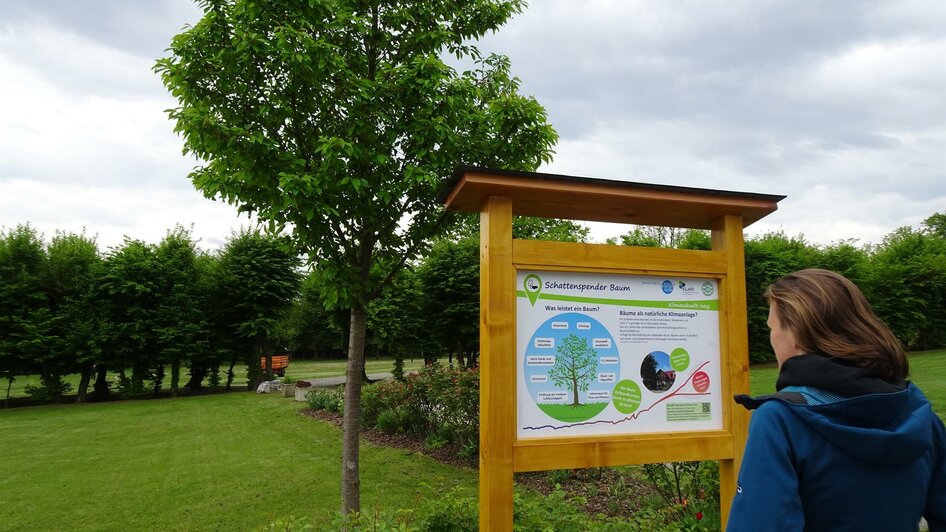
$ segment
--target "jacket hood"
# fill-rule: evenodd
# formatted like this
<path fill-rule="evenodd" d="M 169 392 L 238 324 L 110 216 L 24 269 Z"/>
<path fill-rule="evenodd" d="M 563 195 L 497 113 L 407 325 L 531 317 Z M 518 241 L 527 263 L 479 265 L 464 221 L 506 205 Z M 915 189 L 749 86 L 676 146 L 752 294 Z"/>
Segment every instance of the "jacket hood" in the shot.
<path fill-rule="evenodd" d="M 909 382 L 905 389 L 898 392 L 866 395 L 823 405 L 809 406 L 790 403 L 791 411 L 802 419 L 827 440 L 848 455 L 862 462 L 876 465 L 897 466 L 910 463 L 929 450 L 932 434 L 931 418 L 933 414 L 930 404 L 920 390 Z"/>
<path fill-rule="evenodd" d="M 933 412 L 930 403 L 919 389 L 911 383 L 886 381 L 875 376 L 867 369 L 846 364 L 838 358 L 815 354 L 809 354 L 791 358 L 783 363 L 776 386 L 779 391 L 788 386 L 807 386 L 827 391 L 844 398 L 838 401 L 820 405 L 808 405 L 789 400 L 790 410 L 836 447 L 857 460 L 874 465 L 897 466 L 911 462 L 928 450 L 931 438 Z"/>

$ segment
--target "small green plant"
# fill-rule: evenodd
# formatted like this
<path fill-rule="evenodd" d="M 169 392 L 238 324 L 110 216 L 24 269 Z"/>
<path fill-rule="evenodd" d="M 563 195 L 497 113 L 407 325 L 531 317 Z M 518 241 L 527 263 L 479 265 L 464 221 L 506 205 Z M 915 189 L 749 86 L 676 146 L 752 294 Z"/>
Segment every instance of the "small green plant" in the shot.
<path fill-rule="evenodd" d="M 408 429 L 406 412 L 401 408 L 393 408 L 382 411 L 377 417 L 377 427 L 384 432 L 389 434 L 400 433 L 405 433 Z"/>
<path fill-rule="evenodd" d="M 557 486 L 562 484 L 569 480 L 573 475 L 572 471 L 568 469 L 560 469 L 558 470 L 550 470 L 546 473 L 549 483 L 553 486 Z"/>
<path fill-rule="evenodd" d="M 626 481 L 624 476 L 619 476 L 612 483 L 608 484 L 607 489 L 608 494 L 613 498 L 623 498 L 628 496 L 629 492 Z"/>
<path fill-rule="evenodd" d="M 395 380 L 403 382 L 404 380 L 404 361 L 403 356 L 395 356 L 395 358 L 392 370 L 392 375 Z"/>
<path fill-rule="evenodd" d="M 420 524 L 421 529 L 432 532 L 476 532 L 478 528 L 478 500 L 474 497 L 467 495 L 455 488 L 433 503 L 429 502 L 422 510 L 423 514 Z"/>
<path fill-rule="evenodd" d="M 714 461 L 662 463 L 642 466 L 649 480 L 662 499 L 664 506 L 673 516 L 673 520 L 682 525 L 688 523 L 697 528 L 686 528 L 686 530 L 719 530 L 719 484 L 718 463 Z"/>
<path fill-rule="evenodd" d="M 344 398 L 342 388 L 329 390 L 323 389 L 314 389 L 306 394 L 308 406 L 314 410 L 323 410 L 338 413 L 342 413 Z"/>
<path fill-rule="evenodd" d="M 297 379 L 294 377 L 287 375 L 283 377 L 282 378 L 282 384 L 287 385 L 296 383 Z"/>
<path fill-rule="evenodd" d="M 72 388 L 71 384 L 62 380 L 58 377 L 48 379 L 40 386 L 27 385 L 25 388 L 25 393 L 35 400 L 46 403 L 61 401 L 62 396 L 68 393 Z"/>
<path fill-rule="evenodd" d="M 330 530 L 347 531 L 362 530 L 376 532 L 415 532 L 419 530 L 413 523 L 413 510 L 407 509 L 401 509 L 393 513 L 381 512 L 357 512 L 347 515 L 336 514 L 330 524 Z"/>
<path fill-rule="evenodd" d="M 425 447 L 432 449 L 440 449 L 446 446 L 451 441 L 442 434 L 434 433 L 427 436 L 425 440 Z"/>
<path fill-rule="evenodd" d="M 475 457 L 478 453 L 478 442 L 471 442 L 469 441 L 462 444 L 457 454 L 462 458 L 469 459 Z"/>
<path fill-rule="evenodd" d="M 255 532 L 297 532 L 315 530 L 315 527 L 304 517 L 288 517 L 290 518 L 280 519 L 274 522 L 270 523 L 266 526 L 255 529 Z"/>

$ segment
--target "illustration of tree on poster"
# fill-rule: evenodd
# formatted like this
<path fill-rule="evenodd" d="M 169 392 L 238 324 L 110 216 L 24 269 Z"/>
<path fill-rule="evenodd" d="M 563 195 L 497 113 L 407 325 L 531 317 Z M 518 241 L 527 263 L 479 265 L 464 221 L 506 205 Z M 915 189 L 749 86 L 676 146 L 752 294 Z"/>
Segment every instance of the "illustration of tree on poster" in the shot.
<path fill-rule="evenodd" d="M 579 402 L 579 391 L 587 391 L 595 375 L 597 368 L 596 352 L 588 344 L 587 339 L 571 334 L 564 339 L 561 345 L 557 348 L 558 356 L 555 364 L 549 372 L 548 376 L 556 386 L 562 387 L 571 386 L 573 399 L 571 405 L 574 409 L 581 406 Z"/>

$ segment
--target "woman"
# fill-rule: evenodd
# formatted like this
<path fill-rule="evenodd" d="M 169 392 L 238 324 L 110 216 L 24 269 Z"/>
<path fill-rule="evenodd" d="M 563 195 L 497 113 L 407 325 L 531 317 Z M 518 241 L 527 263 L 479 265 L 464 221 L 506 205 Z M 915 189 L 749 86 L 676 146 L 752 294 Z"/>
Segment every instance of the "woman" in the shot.
<path fill-rule="evenodd" d="M 785 276 L 768 287 L 770 340 L 779 365 L 778 394 L 758 397 L 736 396 L 736 401 L 754 411 L 727 531 L 809 530 L 814 531 L 890 531 L 917 530 L 920 517 L 925 516 L 931 532 L 946 531 L 946 431 L 923 393 L 907 379 L 909 370 L 907 357 L 896 338 L 874 313 L 860 290 L 849 280 L 831 271 L 808 269 Z"/>

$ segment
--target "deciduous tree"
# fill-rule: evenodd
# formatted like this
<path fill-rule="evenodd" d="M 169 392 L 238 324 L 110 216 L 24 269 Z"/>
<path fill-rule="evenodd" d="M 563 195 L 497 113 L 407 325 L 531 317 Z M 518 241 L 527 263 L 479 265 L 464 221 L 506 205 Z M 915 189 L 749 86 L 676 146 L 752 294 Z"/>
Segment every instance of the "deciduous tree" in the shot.
<path fill-rule="evenodd" d="M 38 370 L 40 366 L 37 362 L 43 355 L 50 342 L 49 334 L 51 317 L 43 284 L 43 273 L 46 267 L 47 257 L 41 236 L 30 225 L 21 225 L 8 231 L 0 232 L 0 374 L 8 379 L 7 393 L 16 375 Z"/>
<path fill-rule="evenodd" d="M 423 293 L 423 314 L 429 316 L 425 335 L 448 350 L 451 356 L 456 353 L 459 365 L 475 366 L 479 342 L 479 243 L 477 238 L 468 237 L 455 242 L 444 239 L 435 244 L 419 270 L 418 274 Z"/>
<path fill-rule="evenodd" d="M 161 374 L 165 364 L 170 364 L 172 397 L 178 394 L 181 363 L 189 358 L 199 360 L 206 357 L 200 355 L 209 349 L 208 333 L 209 325 L 201 291 L 200 272 L 197 265 L 197 247 L 189 232 L 178 225 L 155 247 L 154 256 L 155 269 L 157 274 L 156 285 L 157 307 L 155 311 L 155 323 L 160 360 Z"/>
<path fill-rule="evenodd" d="M 100 337 L 101 325 L 100 309 L 93 298 L 96 275 L 101 271 L 102 261 L 95 239 L 81 234 L 57 233 L 47 247 L 48 263 L 45 275 L 45 284 L 53 319 L 51 335 L 57 340 L 42 357 L 46 368 L 42 371 L 49 383 L 44 383 L 48 390 L 57 394 L 53 389 L 66 390 L 60 376 L 77 370 L 81 375 L 77 393 L 77 401 L 84 402 L 93 367 L 101 352 L 102 342 Z"/>
<path fill-rule="evenodd" d="M 169 112 L 189 151 L 205 162 L 190 175 L 196 187 L 207 196 L 237 204 L 241 212 L 253 212 L 273 229 L 286 229 L 321 272 L 327 305 L 351 309 L 342 464 L 342 511 L 346 513 L 360 509 L 358 459 L 360 399 L 368 302 L 440 225 L 441 212 L 435 203 L 436 193 L 458 163 L 531 170 L 549 159 L 556 136 L 537 101 L 520 95 L 506 57 L 482 57 L 470 41 L 497 29 L 524 6 L 523 0 L 473 0 L 460 4 L 438 0 L 403 2 L 387 0 L 205 0 L 203 19 L 173 39 L 169 57 L 159 60 L 155 68 L 180 105 Z M 472 63 L 470 70 L 459 73 L 441 59 L 444 53 Z"/>
<path fill-rule="evenodd" d="M 142 395 L 146 392 L 143 381 L 151 379 L 158 363 L 158 338 L 155 320 L 158 306 L 157 291 L 157 274 L 153 247 L 140 240 L 134 240 L 126 238 L 122 246 L 110 250 L 106 255 L 101 275 L 96 278 L 96 296 L 103 314 L 102 338 L 103 342 L 103 353 L 97 368 L 95 395 L 97 399 L 106 399 L 108 392 L 106 370 L 121 372 L 122 392 L 131 395 Z M 127 378 L 125 371 L 131 368 L 131 378 Z"/>
<path fill-rule="evenodd" d="M 221 286 L 228 295 L 226 299 L 233 333 L 247 342 L 252 349 L 243 350 L 250 374 L 249 385 L 254 390 L 260 378 L 273 379 L 272 362 L 273 347 L 270 341 L 283 312 L 288 310 L 294 297 L 298 294 L 301 276 L 298 270 L 299 261 L 288 242 L 279 237 L 266 235 L 250 230 L 245 230 L 229 238 L 221 257 Z M 260 354 L 266 359 L 265 375 L 260 375 L 259 367 Z"/>

